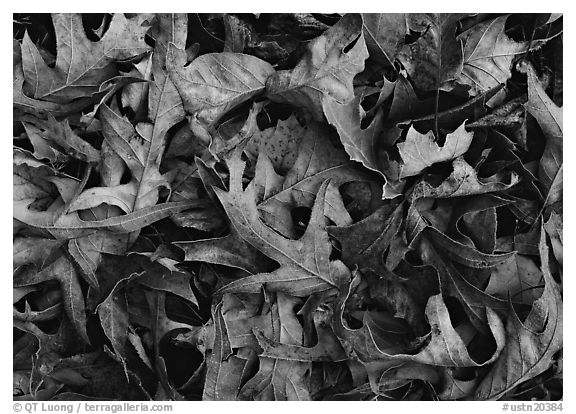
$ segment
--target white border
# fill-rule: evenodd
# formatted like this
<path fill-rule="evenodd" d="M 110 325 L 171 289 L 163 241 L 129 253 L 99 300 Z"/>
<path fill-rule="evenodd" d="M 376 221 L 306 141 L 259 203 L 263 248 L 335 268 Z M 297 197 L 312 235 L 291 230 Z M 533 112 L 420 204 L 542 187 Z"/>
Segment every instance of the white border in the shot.
<path fill-rule="evenodd" d="M 420 0 L 411 2 L 393 1 L 366 2 L 334 0 L 321 3 L 308 0 L 294 0 L 286 1 L 271 0 L 265 1 L 218 2 L 210 1 L 187 1 L 170 4 L 170 12 L 328 12 L 413 12 L 424 11 L 446 12 L 460 11 L 464 8 L 476 12 L 506 12 L 527 13 L 548 11 L 564 13 L 565 76 L 564 81 L 564 113 L 568 113 L 565 137 L 565 157 L 568 161 L 564 172 L 566 185 L 564 198 L 566 206 L 574 205 L 574 194 L 570 184 L 575 172 L 570 161 L 572 154 L 576 154 L 576 137 L 570 115 L 573 101 L 572 72 L 574 65 L 574 32 L 570 23 L 574 19 L 568 2 L 555 1 L 510 3 L 500 0 L 485 0 L 481 2 L 445 1 L 425 2 Z M 3 77 L 2 114 L 12 114 L 10 81 L 12 77 L 11 64 L 12 42 L 8 42 L 12 35 L 12 12 L 60 12 L 64 11 L 85 12 L 158 12 L 160 8 L 166 9 L 166 4 L 148 3 L 130 0 L 118 1 L 105 0 L 77 2 L 51 2 L 32 0 L 16 2 L 8 0 L 1 7 L 6 10 L 0 23 L 1 54 L 4 58 L 0 67 Z M 2 232 L 0 252 L 5 273 L 1 293 L 6 309 L 0 312 L 0 327 L 8 329 L 13 325 L 8 307 L 11 302 L 11 281 L 12 241 L 9 237 L 12 213 L 8 194 L 12 195 L 12 184 L 7 177 L 11 176 L 12 152 L 7 143 L 12 135 L 12 122 L 4 122 L 0 169 L 2 197 L 0 220 Z M 393 413 L 410 410 L 410 412 L 441 412 L 447 414 L 461 414 L 464 409 L 467 414 L 502 413 L 502 402 L 383 402 L 372 404 L 363 404 L 362 410 L 378 412 L 386 410 Z M 567 208 L 564 217 L 564 251 L 568 252 L 564 268 L 565 315 L 564 334 L 564 349 L 574 349 L 574 329 L 571 325 L 571 315 L 574 311 L 574 265 L 570 255 L 575 228 L 571 208 Z M 314 402 L 282 404 L 271 402 L 252 404 L 233 402 L 214 403 L 204 402 L 190 403 L 174 403 L 174 412 L 188 412 L 195 408 L 216 410 L 228 408 L 238 414 L 271 409 L 279 413 L 287 413 L 296 410 L 313 410 Z M 11 381 L 12 341 L 0 341 L 3 363 L 0 378 L 1 407 L 12 413 L 12 397 L 9 393 Z M 569 352 L 564 352 L 564 399 L 563 412 L 576 412 L 573 394 L 568 390 L 573 389 L 574 356 Z M 354 402 L 322 402 L 322 409 L 338 412 L 353 409 Z"/>

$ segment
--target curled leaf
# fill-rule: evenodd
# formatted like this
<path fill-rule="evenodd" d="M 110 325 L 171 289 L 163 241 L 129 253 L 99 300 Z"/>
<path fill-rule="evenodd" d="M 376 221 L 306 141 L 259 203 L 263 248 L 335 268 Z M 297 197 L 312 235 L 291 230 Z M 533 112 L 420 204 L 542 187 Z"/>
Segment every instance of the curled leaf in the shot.
<path fill-rule="evenodd" d="M 309 43 L 306 53 L 294 69 L 275 72 L 266 82 L 266 91 L 271 100 L 282 102 L 286 102 L 306 107 L 318 121 L 322 119 L 322 100 L 324 95 L 328 95 L 339 103 L 346 104 L 352 100 L 354 95 L 352 82 L 354 75 L 364 70 L 364 62 L 368 55 L 362 31 L 362 17 L 357 14 L 347 14 L 336 24 L 327 30 L 320 36 Z"/>

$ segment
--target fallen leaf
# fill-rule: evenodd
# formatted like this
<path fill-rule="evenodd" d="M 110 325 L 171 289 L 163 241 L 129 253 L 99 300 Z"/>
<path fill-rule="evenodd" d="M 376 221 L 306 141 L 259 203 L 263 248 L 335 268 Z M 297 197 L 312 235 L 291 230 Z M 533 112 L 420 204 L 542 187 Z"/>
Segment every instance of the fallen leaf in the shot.
<path fill-rule="evenodd" d="M 184 51 L 170 44 L 167 59 L 167 67 L 170 78 L 180 93 L 186 112 L 194 114 L 205 123 L 210 125 L 218 121 L 223 114 L 245 101 L 264 91 L 266 81 L 275 71 L 270 64 L 253 56 L 236 53 L 206 54 L 197 58 L 189 65 L 184 67 L 186 60 Z"/>
<path fill-rule="evenodd" d="M 420 181 L 414 186 L 409 198 L 413 201 L 422 198 L 449 198 L 488 193 L 505 190 L 517 184 L 520 178 L 514 173 L 511 173 L 508 179 L 509 183 L 504 182 L 505 177 L 498 173 L 493 176 L 484 179 L 480 179 L 474 169 L 461 157 L 452 161 L 453 171 L 449 177 L 438 186 L 434 186 L 424 180 Z"/>
<path fill-rule="evenodd" d="M 533 303 L 531 312 L 526 319 L 521 320 L 513 309 L 506 323 L 506 345 L 502 351 L 502 355 L 478 386 L 475 393 L 475 399 L 497 399 L 518 384 L 526 381 L 543 372 L 551 366 L 553 356 L 562 346 L 562 337 L 563 315 L 561 303 L 560 289 L 550 273 L 549 267 L 548 250 L 546 233 L 541 228 L 540 248 L 541 268 L 544 279 L 544 290 L 541 297 Z"/>
<path fill-rule="evenodd" d="M 528 64 L 523 64 L 523 70 L 527 73 L 528 81 L 528 101 L 525 106 L 529 113 L 536 119 L 542 130 L 547 140 L 543 155 L 540 161 L 538 176 L 545 189 L 546 198 L 544 204 L 545 206 L 553 204 L 562 199 L 563 191 L 563 110 L 555 104 L 546 93 L 537 77 L 533 67 Z"/>
<path fill-rule="evenodd" d="M 332 125 L 336 128 L 346 151 L 352 160 L 360 162 L 367 168 L 377 172 L 381 172 L 380 161 L 377 157 L 377 149 L 381 132 L 382 112 L 378 112 L 370 124 L 367 128 L 361 128 L 362 115 L 359 96 L 346 105 L 341 104 L 327 96 L 322 102 L 322 107 L 328 121 Z"/>
<path fill-rule="evenodd" d="M 66 103 L 78 98 L 87 97 L 98 90 L 96 86 L 115 75 L 115 71 L 111 63 L 117 60 L 122 60 L 134 57 L 148 51 L 150 47 L 143 41 L 148 28 L 145 24 L 148 16 L 140 14 L 130 19 L 121 14 L 115 14 L 105 35 L 97 42 L 90 41 L 85 35 L 81 14 L 53 14 L 52 18 L 56 34 L 58 50 L 54 69 L 48 66 L 27 33 L 24 37 L 22 44 L 22 66 L 26 81 L 33 86 L 32 91 L 34 98 L 59 103 Z"/>
<path fill-rule="evenodd" d="M 216 193 L 237 231 L 244 240 L 281 265 L 278 270 L 268 273 L 260 273 L 231 283 L 222 289 L 221 292 L 259 292 L 264 283 L 269 290 L 284 291 L 293 295 L 305 295 L 334 287 L 333 274 L 334 270 L 329 261 L 330 248 L 327 243 L 328 237 L 324 223 L 324 207 L 326 190 L 328 182 L 324 183 L 318 191 L 310 220 L 305 234 L 298 240 L 289 240 L 278 234 L 261 221 L 256 206 L 254 194 L 255 189 L 253 184 L 243 191 L 241 180 L 244 164 L 239 158 L 238 151 L 228 163 L 231 172 L 229 193 L 215 188 Z M 299 281 L 297 286 L 292 283 L 295 279 Z"/>
<path fill-rule="evenodd" d="M 412 28 L 423 33 L 414 43 L 404 46 L 399 55 L 399 59 L 402 63 L 418 89 L 423 91 L 450 90 L 452 85 L 462 71 L 463 51 L 462 43 L 456 36 L 456 30 L 458 22 L 465 14 L 450 13 L 450 14 L 438 13 L 434 14 L 408 14 L 408 25 Z"/>
<path fill-rule="evenodd" d="M 512 75 L 511 70 L 515 58 L 527 52 L 528 48 L 528 42 L 517 42 L 509 38 L 505 32 L 505 26 L 509 15 L 504 15 L 494 19 L 477 24 L 459 36 L 464 45 L 464 64 L 457 82 L 470 86 L 469 95 L 474 96 L 507 81 Z"/>
<path fill-rule="evenodd" d="M 488 399 L 562 401 L 563 163 L 562 85 L 563 79 L 563 19 L 553 14 L 422 14 L 253 13 L 59 14 L 17 13 L 13 15 L 13 384 L 15 401 L 57 401 L 326 400 L 420 401 Z"/>
<path fill-rule="evenodd" d="M 466 132 L 464 123 L 455 131 L 447 135 L 445 143 L 441 148 L 434 140 L 434 134 L 430 130 L 426 135 L 422 135 L 411 126 L 404 142 L 397 144 L 397 146 L 403 161 L 400 178 L 408 177 L 420 174 L 426 168 L 436 163 L 453 160 L 462 155 L 468 150 L 473 138 L 473 133 Z"/>
<path fill-rule="evenodd" d="M 269 182 L 265 186 L 264 197 L 258 206 L 265 222 L 283 235 L 293 238 L 297 235 L 291 225 L 292 221 L 290 210 L 296 207 L 312 207 L 314 196 L 323 182 L 327 179 L 331 180 L 326 193 L 326 216 L 339 225 L 345 225 L 350 223 L 349 216 L 342 203 L 341 197 L 337 190 L 342 184 L 352 181 L 366 181 L 366 175 L 362 172 L 355 169 L 354 164 L 341 149 L 329 142 L 332 137 L 328 130 L 323 126 L 311 124 L 300 142 L 298 155 L 291 168 L 284 177 L 276 177 L 273 185 Z M 274 177 L 272 166 L 266 167 L 269 162 L 267 158 L 261 157 L 261 161 L 256 165 L 261 167 L 265 173 L 256 177 L 265 176 L 267 181 Z"/>
<path fill-rule="evenodd" d="M 377 210 L 370 216 L 359 222 L 347 227 L 328 227 L 329 234 L 340 241 L 342 250 L 342 261 L 349 267 L 357 266 L 361 270 L 371 270 L 377 273 L 381 274 L 386 272 L 385 259 L 385 255 L 391 246 L 392 240 L 396 237 L 399 232 L 402 221 L 402 215 L 404 207 L 401 203 L 399 206 L 389 205 L 383 206 Z"/>
<path fill-rule="evenodd" d="M 71 262 L 62 255 L 55 261 L 47 266 L 37 273 L 33 271 L 27 271 L 17 276 L 14 280 L 14 286 L 26 286 L 33 285 L 50 280 L 56 280 L 60 285 L 64 306 L 67 316 L 82 340 L 86 343 L 90 343 L 86 329 L 86 316 L 84 299 L 79 282 L 77 273 Z"/>
<path fill-rule="evenodd" d="M 393 66 L 394 60 L 404 44 L 406 34 L 409 32 L 408 21 L 408 15 L 403 13 L 362 13 L 363 23 L 363 31 L 365 35 L 366 43 L 371 58 L 385 65 Z"/>
<path fill-rule="evenodd" d="M 358 277 L 355 277 L 350 285 L 342 291 L 339 301 L 334 324 L 335 332 L 345 343 L 344 347 L 353 350 L 361 360 L 366 362 L 384 359 L 388 360 L 411 361 L 438 366 L 451 367 L 481 366 L 488 365 L 497 359 L 505 344 L 505 333 L 503 323 L 493 310 L 487 307 L 486 312 L 491 332 L 497 344 L 495 352 L 487 361 L 477 362 L 471 358 L 462 339 L 452 326 L 449 314 L 441 294 L 430 296 L 425 312 L 431 327 L 429 342 L 414 354 L 403 353 L 399 350 L 391 352 L 387 352 L 378 346 L 373 333 L 374 323 L 369 316 L 365 317 L 363 328 L 353 329 L 345 325 L 342 318 L 345 304 L 351 293 L 358 283 Z"/>
<path fill-rule="evenodd" d="M 328 95 L 339 103 L 347 104 L 353 99 L 354 95 L 352 82 L 354 75 L 364 70 L 364 61 L 368 57 L 368 53 L 362 32 L 362 17 L 357 14 L 347 14 L 336 24 L 308 44 L 306 53 L 294 69 L 275 72 L 266 82 L 266 93 L 271 100 L 299 105 L 308 109 L 318 121 L 322 119 L 322 100 L 324 95 Z"/>
<path fill-rule="evenodd" d="M 213 401 L 216 400 L 236 400 L 242 383 L 246 378 L 255 361 L 253 357 L 243 358 L 233 354 L 227 332 L 226 323 L 221 313 L 221 304 L 215 308 L 215 315 L 213 318 L 215 322 L 215 330 L 214 345 L 207 362 L 206 383 L 204 387 L 203 400 Z"/>

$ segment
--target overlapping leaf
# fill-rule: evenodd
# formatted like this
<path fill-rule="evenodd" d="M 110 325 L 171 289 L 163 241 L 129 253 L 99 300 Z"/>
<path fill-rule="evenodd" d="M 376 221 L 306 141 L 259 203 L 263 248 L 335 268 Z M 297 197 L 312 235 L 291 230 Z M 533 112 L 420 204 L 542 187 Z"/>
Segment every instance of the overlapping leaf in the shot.
<path fill-rule="evenodd" d="M 81 14 L 52 14 L 57 40 L 58 50 L 54 69 L 48 66 L 28 35 L 25 35 L 22 44 L 22 66 L 25 80 L 29 84 L 34 98 L 59 103 L 67 103 L 77 98 L 88 97 L 97 90 L 98 85 L 115 75 L 115 70 L 111 63 L 116 60 L 128 59 L 148 51 L 149 47 L 144 41 L 144 37 L 149 28 L 146 22 L 149 17 L 141 14 L 129 19 L 121 14 L 115 14 L 106 33 L 98 42 L 92 42 L 85 35 Z"/>
<path fill-rule="evenodd" d="M 259 216 L 255 199 L 255 185 L 250 185 L 243 191 L 242 186 L 242 175 L 245 163 L 240 160 L 240 153 L 236 152 L 227 163 L 231 173 L 229 191 L 225 192 L 219 189 L 214 189 L 236 230 L 244 240 L 280 264 L 280 268 L 270 273 L 262 273 L 247 277 L 231 283 L 222 289 L 222 292 L 259 292 L 263 285 L 274 291 L 282 291 L 295 295 L 308 295 L 312 293 L 329 289 L 335 286 L 334 273 L 341 271 L 342 264 L 337 261 L 331 264 L 329 257 L 331 248 L 329 244 L 324 220 L 325 198 L 328 182 L 323 183 L 318 191 L 306 232 L 299 240 L 286 239 L 264 224 Z"/>
<path fill-rule="evenodd" d="M 473 133 L 466 131 L 463 123 L 456 131 L 447 135 L 445 143 L 442 147 L 438 146 L 434 141 L 434 134 L 430 130 L 426 135 L 422 135 L 411 126 L 404 142 L 397 145 L 400 154 L 404 163 L 401 173 L 401 178 L 407 177 L 419 174 L 426 168 L 436 163 L 446 161 L 452 160 L 464 154 L 468 149 L 472 141 Z"/>
<path fill-rule="evenodd" d="M 562 19 L 548 14 L 241 14 L 14 14 L 13 266 L 14 384 L 15 400 L 126 399 L 167 400 L 411 400 L 562 399 L 562 324 L 563 234 Z"/>
<path fill-rule="evenodd" d="M 368 55 L 362 29 L 362 17 L 357 14 L 347 14 L 340 21 L 310 43 L 306 53 L 294 69 L 276 72 L 266 82 L 267 95 L 274 101 L 290 103 L 294 105 L 301 105 L 309 109 L 319 121 L 322 117 L 322 99 L 325 94 L 340 103 L 347 104 L 353 99 L 354 95 L 352 82 L 354 75 L 364 70 L 364 62 Z"/>
<path fill-rule="evenodd" d="M 412 29 L 424 33 L 413 44 L 405 45 L 400 54 L 399 58 L 418 89 L 425 91 L 443 89 L 450 89 L 462 70 L 463 49 L 461 41 L 455 37 L 458 20 L 466 15 L 454 13 L 436 13 L 434 14 L 412 14 L 408 16 L 409 25 Z"/>
<path fill-rule="evenodd" d="M 207 124 L 211 124 L 217 121 L 224 113 L 245 101 L 264 91 L 266 79 L 275 71 L 270 64 L 253 56 L 237 53 L 231 53 L 209 54 L 201 56 L 185 67 L 186 61 L 185 52 L 171 44 L 168 51 L 167 66 L 170 77 L 180 94 L 186 111 L 193 114 Z"/>
<path fill-rule="evenodd" d="M 528 51 L 528 42 L 517 42 L 509 38 L 504 31 L 508 15 L 504 15 L 492 20 L 480 23 L 459 36 L 464 44 L 464 63 L 458 82 L 470 86 L 470 95 L 474 96 L 501 83 L 505 83 L 511 76 L 511 70 L 515 58 Z"/>
<path fill-rule="evenodd" d="M 521 320 L 513 309 L 506 325 L 506 345 L 503 350 L 501 358 L 497 361 L 489 373 L 478 386 L 474 396 L 479 399 L 497 399 L 517 384 L 532 378 L 545 370 L 550 366 L 552 357 L 562 346 L 563 313 L 560 289 L 550 273 L 549 266 L 547 239 L 545 232 L 542 228 L 539 248 L 545 285 L 542 295 L 532 306 L 532 310 L 525 320 Z"/>

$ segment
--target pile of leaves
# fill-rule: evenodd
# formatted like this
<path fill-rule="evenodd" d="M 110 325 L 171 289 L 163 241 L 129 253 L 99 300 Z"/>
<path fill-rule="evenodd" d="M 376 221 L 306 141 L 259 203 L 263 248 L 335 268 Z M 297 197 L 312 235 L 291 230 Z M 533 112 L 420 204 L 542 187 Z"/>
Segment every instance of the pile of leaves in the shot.
<path fill-rule="evenodd" d="M 478 14 L 92 14 L 15 14 L 14 19 L 13 103 L 13 242 L 14 398 L 42 400 L 116 399 L 125 400 L 556 400 L 562 398 L 562 156 L 562 16 L 554 14 L 506 15 Z"/>

